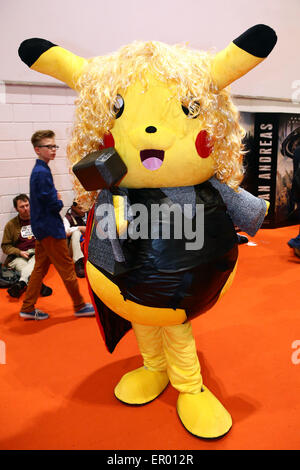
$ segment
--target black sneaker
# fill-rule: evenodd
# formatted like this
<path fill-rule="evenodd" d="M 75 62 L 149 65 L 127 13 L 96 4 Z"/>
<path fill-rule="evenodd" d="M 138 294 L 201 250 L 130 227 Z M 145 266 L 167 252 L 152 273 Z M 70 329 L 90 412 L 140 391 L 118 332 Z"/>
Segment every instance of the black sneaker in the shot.
<path fill-rule="evenodd" d="M 86 277 L 85 276 L 84 265 L 84 258 L 81 258 L 75 262 L 75 270 L 77 277 L 82 278 Z"/>
<path fill-rule="evenodd" d="M 19 281 L 16 283 L 7 290 L 8 294 L 12 297 L 15 298 L 19 298 L 25 291 L 27 287 L 27 284 L 23 281 Z"/>
<path fill-rule="evenodd" d="M 40 292 L 40 295 L 43 297 L 49 296 L 51 295 L 53 291 L 51 290 L 53 289 L 43 284 L 42 285 Z"/>

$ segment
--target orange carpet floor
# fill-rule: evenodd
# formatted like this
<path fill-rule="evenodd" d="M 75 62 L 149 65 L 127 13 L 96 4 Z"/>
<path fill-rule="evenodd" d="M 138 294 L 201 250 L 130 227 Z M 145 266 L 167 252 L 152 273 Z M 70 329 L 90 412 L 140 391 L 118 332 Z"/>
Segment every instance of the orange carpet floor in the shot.
<path fill-rule="evenodd" d="M 122 404 L 114 397 L 113 389 L 124 373 L 141 365 L 141 359 L 132 330 L 125 336 L 112 355 L 108 353 L 101 338 L 95 318 L 74 318 L 71 302 L 55 270 L 51 268 L 44 282 L 55 290 L 52 296 L 39 299 L 37 306 L 51 315 L 49 320 L 37 322 L 21 320 L 18 316 L 22 300 L 10 299 L 5 289 L 0 289 L 0 349 L 0 449 L 77 449 L 136 450 L 255 449 L 300 449 L 300 260 L 286 244 L 288 239 L 297 235 L 298 226 L 269 230 L 261 230 L 253 240 L 257 246 L 240 245 L 239 267 L 233 286 L 223 299 L 209 312 L 192 321 L 205 385 L 222 401 L 233 417 L 233 428 L 224 438 L 214 441 L 203 441 L 189 434 L 183 427 L 176 413 L 177 391 L 170 385 L 160 397 L 146 406 L 132 407 Z M 84 279 L 79 279 L 80 286 L 88 301 L 88 290 Z"/>

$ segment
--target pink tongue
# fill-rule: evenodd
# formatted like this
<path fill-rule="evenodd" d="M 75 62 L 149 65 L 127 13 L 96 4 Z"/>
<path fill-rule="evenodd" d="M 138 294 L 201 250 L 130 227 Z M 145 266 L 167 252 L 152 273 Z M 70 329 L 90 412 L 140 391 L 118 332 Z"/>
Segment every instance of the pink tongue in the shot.
<path fill-rule="evenodd" d="M 141 162 L 145 168 L 149 170 L 155 170 L 161 167 L 162 163 L 163 163 L 161 159 L 154 157 L 150 157 Z"/>

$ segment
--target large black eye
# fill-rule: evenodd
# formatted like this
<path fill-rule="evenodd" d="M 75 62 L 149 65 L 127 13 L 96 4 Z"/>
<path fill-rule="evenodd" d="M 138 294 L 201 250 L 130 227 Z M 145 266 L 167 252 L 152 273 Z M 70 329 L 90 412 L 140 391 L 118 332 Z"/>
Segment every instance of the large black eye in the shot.
<path fill-rule="evenodd" d="M 190 118 L 194 119 L 198 117 L 200 113 L 201 109 L 200 108 L 200 104 L 197 102 L 191 102 L 189 105 L 189 107 L 182 105 L 182 109 L 185 114 Z"/>
<path fill-rule="evenodd" d="M 118 119 L 122 114 L 124 110 L 124 101 L 121 95 L 117 95 L 116 100 L 113 107 L 113 110 L 115 114 L 115 118 Z"/>

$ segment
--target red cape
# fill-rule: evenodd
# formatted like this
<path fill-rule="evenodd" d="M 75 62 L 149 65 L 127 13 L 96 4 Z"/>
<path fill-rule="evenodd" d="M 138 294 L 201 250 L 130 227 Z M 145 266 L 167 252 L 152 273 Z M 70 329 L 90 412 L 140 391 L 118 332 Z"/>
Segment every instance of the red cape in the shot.
<path fill-rule="evenodd" d="M 85 271 L 90 297 L 95 310 L 96 319 L 103 339 L 109 352 L 112 353 L 118 343 L 122 338 L 131 328 L 131 323 L 118 315 L 107 307 L 95 293 L 91 288 L 86 271 L 86 262 L 88 259 L 88 249 L 94 218 L 94 211 L 95 205 L 89 212 L 87 221 L 84 245 L 83 248 L 85 263 Z"/>

